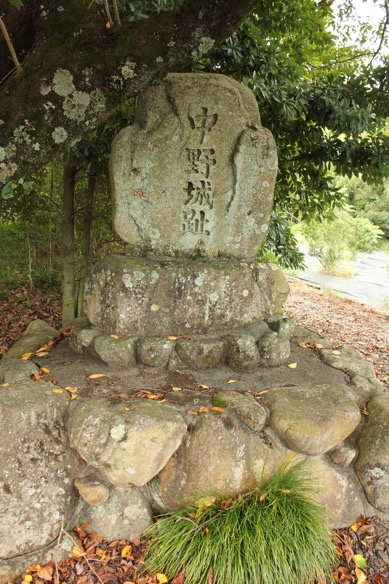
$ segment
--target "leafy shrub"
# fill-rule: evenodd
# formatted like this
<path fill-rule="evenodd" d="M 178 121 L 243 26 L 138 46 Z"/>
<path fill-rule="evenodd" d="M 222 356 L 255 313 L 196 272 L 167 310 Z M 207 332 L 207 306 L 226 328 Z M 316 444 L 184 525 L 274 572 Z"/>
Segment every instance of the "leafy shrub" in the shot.
<path fill-rule="evenodd" d="M 269 481 L 233 499 L 224 500 L 214 497 L 205 497 L 179 511 L 163 517 L 145 532 L 150 541 L 145 560 L 147 569 L 153 572 L 163 572 L 170 580 L 183 571 L 186 584 L 208 584 L 209 573 L 213 573 L 215 584 L 309 584 L 316 578 L 329 575 L 335 560 L 334 549 L 330 539 L 330 532 L 324 521 L 324 510 L 313 498 L 314 488 L 303 467 L 304 462 L 288 468 L 286 464 Z"/>

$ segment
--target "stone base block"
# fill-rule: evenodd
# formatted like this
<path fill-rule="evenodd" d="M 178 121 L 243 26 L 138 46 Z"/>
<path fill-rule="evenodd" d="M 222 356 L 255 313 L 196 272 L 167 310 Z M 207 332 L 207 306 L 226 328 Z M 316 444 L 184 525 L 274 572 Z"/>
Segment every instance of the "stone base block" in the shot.
<path fill-rule="evenodd" d="M 228 260 L 194 261 L 184 259 L 160 260 L 122 255 L 107 256 L 96 264 L 86 283 L 85 296 L 85 312 L 91 323 L 103 333 L 122 336 L 139 337 L 155 335 L 174 336 L 210 333 L 254 323 L 264 319 L 281 308 L 288 294 L 288 284 L 279 269 L 271 265 L 257 262 L 244 262 Z"/>

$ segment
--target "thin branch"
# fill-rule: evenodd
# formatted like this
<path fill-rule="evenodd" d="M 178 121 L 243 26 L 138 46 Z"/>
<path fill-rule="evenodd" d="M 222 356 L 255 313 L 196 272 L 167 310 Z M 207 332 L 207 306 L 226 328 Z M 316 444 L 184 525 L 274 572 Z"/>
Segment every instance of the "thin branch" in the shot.
<path fill-rule="evenodd" d="M 18 75 L 21 75 L 23 73 L 23 69 L 19 61 L 15 50 L 11 39 L 9 35 L 5 24 L 1 16 L 0 17 L 0 27 L 9 50 L 16 69 Z"/>
<path fill-rule="evenodd" d="M 114 17 L 116 26 L 120 28 L 122 26 L 120 16 L 118 7 L 117 2 L 117 0 L 113 0 Z"/>
<path fill-rule="evenodd" d="M 112 27 L 114 24 L 109 7 L 108 2 L 108 0 L 103 0 L 103 5 L 104 9 L 109 25 Z"/>
<path fill-rule="evenodd" d="M 105 584 L 101 578 L 94 569 L 88 559 L 85 552 L 81 550 L 79 545 L 61 525 L 61 533 L 63 533 L 68 537 L 75 547 L 79 549 L 82 556 L 85 560 L 88 566 L 91 571 L 96 577 L 100 583 L 101 584 Z"/>
<path fill-rule="evenodd" d="M 389 7 L 388 2 L 389 1 L 385 0 L 385 14 L 386 14 L 385 18 L 382 23 L 382 28 L 380 32 L 380 39 L 379 44 L 377 48 L 372 57 L 371 61 L 369 62 L 369 66 L 371 65 L 373 61 L 377 56 L 380 52 L 382 48 L 385 41 L 386 32 L 389 26 Z"/>

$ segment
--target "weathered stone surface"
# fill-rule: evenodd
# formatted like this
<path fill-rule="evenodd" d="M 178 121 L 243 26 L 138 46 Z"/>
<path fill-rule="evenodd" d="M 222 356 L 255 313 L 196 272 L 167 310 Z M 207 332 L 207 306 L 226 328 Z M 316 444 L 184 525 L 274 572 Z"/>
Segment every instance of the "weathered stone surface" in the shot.
<path fill-rule="evenodd" d="M 327 521 L 332 529 L 346 527 L 358 520 L 360 516 L 365 514 L 364 497 L 363 491 L 352 469 L 345 469 L 333 466 L 327 459 L 310 459 L 307 468 L 315 482 L 315 486 L 317 490 L 315 497 L 327 509 Z"/>
<path fill-rule="evenodd" d="M 198 416 L 194 421 L 187 439 L 158 475 L 158 499 L 167 510 L 179 507 L 186 501 L 195 499 L 203 495 L 216 494 L 233 495 L 254 485 L 253 476 L 260 480 L 271 475 L 286 454 L 264 431 L 259 435 L 247 431 L 233 418 L 225 413 L 218 414 L 206 413 Z"/>
<path fill-rule="evenodd" d="M 22 379 L 28 379 L 32 376 L 30 375 L 39 373 L 39 367 L 34 363 L 28 360 L 24 361 L 17 359 L 8 359 L 0 361 L 0 383 L 12 383 L 18 381 Z"/>
<path fill-rule="evenodd" d="M 87 352 L 91 346 L 95 338 L 102 335 L 102 332 L 95 328 L 76 328 L 70 338 L 70 346 L 76 351 L 80 353 Z"/>
<path fill-rule="evenodd" d="M 50 326 L 42 320 L 37 319 L 31 322 L 28 326 L 20 339 L 7 351 L 3 357 L 3 359 L 19 358 L 25 353 L 30 352 L 34 352 L 42 346 L 55 338 L 59 336 L 59 334 L 54 328 Z"/>
<path fill-rule="evenodd" d="M 216 339 L 186 339 L 182 338 L 177 340 L 176 350 L 179 357 L 184 364 L 195 369 L 210 368 L 221 364 L 225 355 L 225 347 L 226 343 L 222 340 Z"/>
<path fill-rule="evenodd" d="M 140 535 L 153 523 L 153 515 L 150 505 L 142 493 L 136 487 L 128 487 L 126 488 L 116 488 L 111 490 L 109 498 L 103 503 L 97 506 L 89 506 L 84 504 L 78 515 L 78 519 L 79 523 L 88 523 L 88 532 L 93 533 L 97 533 L 105 539 L 111 541 L 124 539 L 129 540 Z"/>
<path fill-rule="evenodd" d="M 106 363 L 111 366 L 123 367 L 126 366 L 134 366 L 136 363 L 136 344 L 138 339 L 133 337 L 124 337 L 117 339 L 110 335 L 96 336 L 93 342 L 93 348 L 97 355 Z"/>
<path fill-rule="evenodd" d="M 158 336 L 204 334 L 254 323 L 272 314 L 279 294 L 279 287 L 275 286 L 275 278 L 278 273 L 272 266 L 255 262 L 246 263 L 226 260 L 214 261 L 168 260 L 159 262 L 151 259 L 115 255 L 104 258 L 95 265 L 86 284 L 85 293 L 85 310 L 90 321 L 105 334 L 115 333 L 120 336 Z"/>
<path fill-rule="evenodd" d="M 375 372 L 373 364 L 367 361 L 362 354 L 353 348 L 346 345 L 343 345 L 334 350 L 322 349 L 320 352 L 325 362 L 332 367 L 346 371 L 348 374 L 353 376 L 357 375 L 369 379 L 375 379 Z"/>
<path fill-rule="evenodd" d="M 50 543 L 58 536 L 62 516 L 67 521 L 74 508 L 73 471 L 73 460 L 67 437 L 66 420 L 69 401 L 69 395 L 65 392 L 61 394 L 54 394 L 52 385 L 48 383 L 23 380 L 0 390 L 0 424 L 2 436 L 0 444 L 0 558 L 9 558 L 34 551 Z"/>
<path fill-rule="evenodd" d="M 279 336 L 275 331 L 264 335 L 258 342 L 258 349 L 260 357 L 260 362 L 265 366 L 278 366 L 284 364 L 289 357 L 291 352 L 291 346 L 288 337 L 284 336 Z"/>
<path fill-rule="evenodd" d="M 316 332 L 306 328 L 300 326 L 296 326 L 293 333 L 293 340 L 297 343 L 302 343 L 316 347 L 319 349 L 325 348 L 332 349 L 332 343 L 326 338 L 321 336 Z"/>
<path fill-rule="evenodd" d="M 166 339 L 166 337 L 145 337 L 147 338 L 139 339 L 137 347 L 137 357 L 141 364 L 155 367 L 166 368 L 175 345 L 174 341 Z"/>
<path fill-rule="evenodd" d="M 213 74 L 169 74 L 165 79 L 156 83 L 139 98 L 134 125 L 122 130 L 113 143 L 110 164 L 114 205 L 114 227 L 119 236 L 130 244 L 134 255 L 150 254 L 159 256 L 222 257 L 253 259 L 265 238 L 269 224 L 277 162 L 276 147 L 269 131 L 261 127 L 257 104 L 253 92 L 230 78 Z"/>
<path fill-rule="evenodd" d="M 385 392 L 376 395 L 372 397 L 368 404 L 368 410 L 369 414 L 365 420 L 365 425 L 359 439 L 359 456 L 356 462 L 355 468 L 368 499 L 371 504 L 383 512 L 389 513 L 389 442 L 388 438 L 389 434 L 389 393 Z"/>
<path fill-rule="evenodd" d="M 378 378 L 371 378 L 367 379 L 359 375 L 355 375 L 351 380 L 351 384 L 356 387 L 367 392 L 372 394 L 383 391 L 384 389 L 383 385 Z"/>
<path fill-rule="evenodd" d="M 353 432 L 360 422 L 361 414 L 353 396 L 348 387 L 344 385 L 335 385 L 324 384 L 320 385 L 272 388 L 264 396 L 264 401 L 271 411 L 271 424 L 274 430 L 290 448 L 299 452 L 310 455 L 316 455 L 324 453 L 334 448 L 342 442 Z"/>
<path fill-rule="evenodd" d="M 358 455 L 358 450 L 353 446 L 349 444 L 343 444 L 331 452 L 330 457 L 335 464 L 346 468 L 350 466 L 355 460 Z"/>
<path fill-rule="evenodd" d="M 163 467 L 180 445 L 188 429 L 181 415 L 169 405 L 139 399 L 127 400 L 125 408 L 122 402 L 118 404 L 106 399 L 87 399 L 78 403 L 72 414 L 70 429 L 71 442 L 83 459 L 100 470 L 114 486 L 143 485 L 153 478 Z"/>
<path fill-rule="evenodd" d="M 89 475 L 84 477 L 79 477 L 74 480 L 74 484 L 75 486 L 86 503 L 91 506 L 100 505 L 105 502 L 108 498 L 110 494 L 109 488 L 103 483 L 99 479 L 92 475 Z"/>
<path fill-rule="evenodd" d="M 231 368 L 240 371 L 249 371 L 258 366 L 259 364 L 259 355 L 255 341 L 255 340 L 251 335 L 245 334 L 239 335 L 230 335 L 226 337 L 227 345 L 227 362 Z"/>
<path fill-rule="evenodd" d="M 296 323 L 295 318 L 289 317 L 284 318 L 276 319 L 268 319 L 267 323 L 270 329 L 278 334 L 279 337 L 285 337 L 289 340 L 293 335 L 295 329 Z"/>
<path fill-rule="evenodd" d="M 225 391 L 213 395 L 212 402 L 215 406 L 227 408 L 228 413 L 231 413 L 238 418 L 241 423 L 245 425 L 251 430 L 255 432 L 260 432 L 263 430 L 266 423 L 267 413 L 264 407 L 256 401 L 254 397 L 250 395 L 242 393 L 238 393 L 233 391 Z"/>

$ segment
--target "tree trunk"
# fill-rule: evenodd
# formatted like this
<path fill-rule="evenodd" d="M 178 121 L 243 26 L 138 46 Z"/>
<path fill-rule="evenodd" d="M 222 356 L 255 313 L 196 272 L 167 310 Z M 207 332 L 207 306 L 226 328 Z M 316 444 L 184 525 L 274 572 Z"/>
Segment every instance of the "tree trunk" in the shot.
<path fill-rule="evenodd" d="M 96 183 L 96 175 L 89 175 L 87 188 L 85 194 L 85 205 L 83 221 L 83 239 L 82 262 L 81 274 L 80 278 L 77 302 L 77 316 L 83 316 L 83 311 L 84 289 L 86 276 L 90 265 L 91 233 L 93 213 L 93 206 Z"/>
<path fill-rule="evenodd" d="M 65 164 L 63 178 L 63 211 L 62 234 L 63 253 L 62 258 L 62 322 L 64 327 L 68 326 L 74 319 L 76 315 L 75 298 L 75 259 L 74 208 L 75 182 L 78 169 L 74 161 L 71 160 Z"/>

